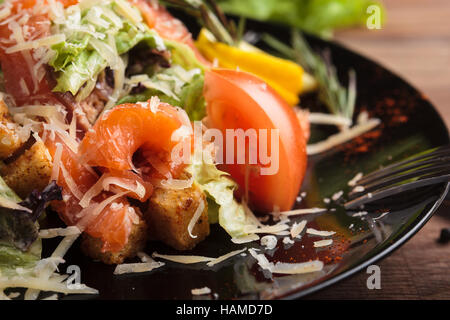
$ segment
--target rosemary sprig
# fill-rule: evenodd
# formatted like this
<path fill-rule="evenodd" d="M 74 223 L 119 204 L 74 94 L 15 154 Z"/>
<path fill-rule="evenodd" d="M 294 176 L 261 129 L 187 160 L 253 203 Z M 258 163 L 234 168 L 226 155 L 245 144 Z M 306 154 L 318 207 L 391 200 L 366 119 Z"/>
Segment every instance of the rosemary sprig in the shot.
<path fill-rule="evenodd" d="M 239 42 L 242 35 L 242 30 L 243 26 L 241 21 L 237 27 L 233 20 L 228 20 L 225 15 L 214 0 L 163 0 L 162 2 L 167 5 L 180 9 L 193 16 L 199 19 L 200 24 L 211 32 L 218 41 L 231 45 L 237 45 Z"/>
<path fill-rule="evenodd" d="M 353 117 L 356 99 L 356 74 L 353 69 L 349 71 L 349 83 L 347 88 L 341 85 L 338 78 L 335 66 L 332 64 L 330 55 L 328 51 L 321 54 L 315 53 L 298 30 L 292 30 L 292 48 L 272 36 L 268 34 L 263 34 L 261 38 L 264 42 L 287 58 L 295 61 L 300 64 L 303 68 L 314 76 L 319 86 L 319 97 L 323 103 L 327 106 L 331 113 L 345 117 L 351 120 Z"/>

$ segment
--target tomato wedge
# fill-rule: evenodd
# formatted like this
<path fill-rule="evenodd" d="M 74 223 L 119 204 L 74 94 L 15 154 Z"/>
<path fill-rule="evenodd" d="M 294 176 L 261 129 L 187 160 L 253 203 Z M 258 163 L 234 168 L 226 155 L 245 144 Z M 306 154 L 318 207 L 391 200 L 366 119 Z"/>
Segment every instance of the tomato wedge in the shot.
<path fill-rule="evenodd" d="M 248 155 L 252 147 L 247 139 L 245 145 L 245 163 L 239 164 L 237 160 L 237 149 L 234 150 L 234 160 L 232 164 L 227 161 L 221 166 L 224 171 L 228 172 L 239 185 L 241 197 L 244 192 L 248 192 L 248 201 L 252 208 L 261 212 L 271 212 L 278 209 L 282 211 L 289 210 L 294 203 L 302 183 L 307 166 L 306 140 L 303 131 L 294 111 L 273 89 L 260 79 L 248 73 L 234 70 L 218 69 L 213 69 L 205 73 L 205 80 L 204 95 L 207 102 L 207 113 L 209 126 L 220 130 L 226 138 L 227 129 L 241 129 L 245 131 L 249 129 L 256 129 L 258 144 L 266 145 L 269 154 L 275 157 L 278 152 L 278 170 L 273 174 L 262 174 L 262 169 L 268 167 L 267 161 L 261 158 L 261 147 L 258 147 L 258 158 L 256 164 L 252 164 Z M 260 129 L 279 129 L 278 149 L 272 143 L 270 138 L 263 140 Z M 225 154 L 230 152 L 231 148 L 226 145 L 231 142 L 225 138 Z M 271 137 L 271 133 L 267 132 L 267 137 Z"/>

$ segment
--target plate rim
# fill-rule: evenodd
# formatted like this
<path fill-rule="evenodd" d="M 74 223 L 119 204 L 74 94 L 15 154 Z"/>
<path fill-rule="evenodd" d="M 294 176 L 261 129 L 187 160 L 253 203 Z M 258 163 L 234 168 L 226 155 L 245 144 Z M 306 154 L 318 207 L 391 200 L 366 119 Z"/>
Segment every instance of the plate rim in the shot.
<path fill-rule="evenodd" d="M 445 187 L 440 196 L 433 204 L 433 205 L 420 220 L 414 222 L 412 227 L 408 232 L 374 256 L 367 260 L 353 267 L 346 271 L 323 282 L 311 286 L 304 289 L 293 290 L 292 292 L 273 298 L 276 300 L 293 300 L 301 298 L 325 289 L 337 283 L 354 275 L 369 266 L 387 257 L 402 246 L 413 237 L 416 233 L 420 231 L 426 223 L 430 220 L 433 215 L 439 208 L 447 196 L 450 192 L 450 182 L 440 184 Z M 379 67 L 401 81 L 411 89 L 422 96 L 424 100 L 429 104 L 438 117 L 442 125 L 446 130 L 448 143 L 450 140 L 450 129 L 445 122 L 441 114 L 429 97 L 402 76 L 388 68 L 384 64 L 361 53 L 356 49 L 351 48 L 337 41 L 324 39 L 302 31 L 306 35 L 308 39 L 321 42 L 326 45 L 331 45 L 347 52 L 355 55 Z"/>
<path fill-rule="evenodd" d="M 439 208 L 449 193 L 450 189 L 450 181 L 445 186 L 445 188 L 441 195 L 429 210 L 407 233 L 373 257 L 354 267 L 338 275 L 316 285 L 290 293 L 275 299 L 290 300 L 298 299 L 327 288 L 359 272 L 363 269 L 387 257 L 403 245 L 414 236 L 417 232 L 421 230 L 426 223 L 430 220 L 433 215 Z"/>

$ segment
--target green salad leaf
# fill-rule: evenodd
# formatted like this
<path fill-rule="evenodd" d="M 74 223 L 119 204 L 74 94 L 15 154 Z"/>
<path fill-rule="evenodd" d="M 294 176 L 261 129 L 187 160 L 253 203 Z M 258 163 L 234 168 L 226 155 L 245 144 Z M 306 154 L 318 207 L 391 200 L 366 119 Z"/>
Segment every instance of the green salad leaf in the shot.
<path fill-rule="evenodd" d="M 62 199 L 61 188 L 54 182 L 50 183 L 42 192 L 33 191 L 25 200 L 20 202 L 20 198 L 7 185 L 0 176 L 0 195 L 2 206 L 0 206 L 0 272 L 2 276 L 12 276 L 16 275 L 16 268 L 22 268 L 26 272 L 31 270 L 41 258 L 42 245 L 41 241 L 38 237 L 38 225 L 37 220 L 44 210 L 49 201 Z M 19 203 L 25 210 L 13 209 L 3 206 L 9 202 Z"/>
<path fill-rule="evenodd" d="M 41 259 L 42 247 L 42 243 L 40 239 L 39 239 L 34 242 L 26 252 L 21 251 L 14 247 L 6 244 L 0 244 L 0 271 L 2 276 L 13 276 L 17 273 L 16 269 L 20 268 L 31 271 L 35 266 L 37 262 Z"/>
<path fill-rule="evenodd" d="M 124 15 L 115 1 L 102 3 L 93 1 L 91 6 L 78 12 L 66 9 L 64 21 L 57 24 L 61 32 L 65 34 L 66 40 L 51 47 L 55 53 L 49 64 L 57 73 L 55 91 L 60 92 L 71 92 L 74 96 L 86 82 L 96 78 L 100 72 L 109 66 L 114 70 L 117 59 L 139 44 L 144 44 L 151 48 L 162 50 L 166 49 L 163 40 L 143 23 L 132 22 Z M 135 9 L 130 7 L 131 11 Z"/>
<path fill-rule="evenodd" d="M 173 64 L 182 66 L 184 69 L 188 70 L 192 69 L 197 68 L 204 71 L 204 65 L 201 63 L 199 61 L 195 55 L 194 51 L 187 45 L 183 43 L 169 40 L 165 40 L 164 43 L 166 47 L 171 53 L 171 61 Z"/>
<path fill-rule="evenodd" d="M 31 269 L 41 258 L 41 253 L 42 247 L 40 239 L 38 239 L 38 225 L 36 221 L 43 211 L 47 203 L 52 200 L 61 199 L 61 188 L 54 183 L 52 183 L 41 192 L 32 192 L 28 198 L 18 204 L 25 208 L 28 208 L 31 212 L 24 210 L 13 209 L 1 206 L 0 209 L 0 273 L 7 276 L 15 274 L 17 268 Z M 0 176 L 0 196 L 4 201 L 19 202 L 20 198 L 9 188 Z"/>
<path fill-rule="evenodd" d="M 206 115 L 206 103 L 203 96 L 204 76 L 200 69 L 192 69 L 188 71 L 178 65 L 174 65 L 171 67 L 163 70 L 143 81 L 139 84 L 146 89 L 141 92 L 127 95 L 117 102 L 118 104 L 125 103 L 134 103 L 149 100 L 152 96 L 156 96 L 163 102 L 186 109 L 185 110 L 192 121 L 200 120 Z M 140 77 L 143 75 L 137 75 Z"/>
<path fill-rule="evenodd" d="M 16 208 L 8 204 L 12 203 L 16 203 L 18 198 L 6 185 L 0 177 L 0 182 L 1 190 L 7 192 L 2 192 L 0 202 L 0 235 L 0 243 L 12 246 L 22 251 L 27 251 L 32 244 L 38 237 L 38 227 L 37 220 L 44 210 L 49 201 L 62 199 L 61 189 L 54 181 L 50 184 L 41 192 L 34 191 L 23 201 L 18 203 L 21 208 Z"/>
<path fill-rule="evenodd" d="M 366 11 L 369 6 L 375 4 L 383 8 L 379 1 L 367 0 L 267 0 L 263 1 L 257 0 L 218 0 L 220 7 L 227 13 L 251 18 L 262 21 L 270 21 L 277 22 L 299 28 L 305 31 L 327 37 L 331 35 L 333 29 L 365 24 L 368 17 Z"/>
<path fill-rule="evenodd" d="M 234 197 L 234 191 L 237 185 L 234 181 L 229 178 L 227 173 L 221 171 L 211 162 L 203 161 L 199 163 L 193 163 L 186 169 L 193 177 L 196 184 L 204 191 L 207 196 L 208 202 L 209 223 L 219 223 L 224 230 L 232 237 L 237 237 L 245 235 L 244 229 L 247 221 L 245 211 L 242 205 L 238 203 Z"/>

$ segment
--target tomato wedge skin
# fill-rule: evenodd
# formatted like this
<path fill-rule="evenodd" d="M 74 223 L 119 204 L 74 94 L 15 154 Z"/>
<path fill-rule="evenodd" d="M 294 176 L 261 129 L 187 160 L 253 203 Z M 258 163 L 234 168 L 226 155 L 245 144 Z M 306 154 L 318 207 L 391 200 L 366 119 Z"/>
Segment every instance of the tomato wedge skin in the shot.
<path fill-rule="evenodd" d="M 259 212 L 271 212 L 275 210 L 288 211 L 293 205 L 300 189 L 305 173 L 307 164 L 306 141 L 303 131 L 294 111 L 273 89 L 260 79 L 248 73 L 235 70 L 219 69 L 212 69 L 205 74 L 204 96 L 207 102 L 207 110 L 208 122 L 211 127 L 220 129 L 225 138 L 227 129 L 255 129 L 258 133 L 258 144 L 261 138 L 258 129 L 278 129 L 279 134 L 278 155 L 279 162 L 278 171 L 271 175 L 261 175 L 261 168 L 266 167 L 259 155 L 257 165 L 251 165 L 247 156 L 245 164 L 238 164 L 235 150 L 234 163 L 224 163 L 220 168 L 231 174 L 232 178 L 239 184 L 241 196 L 248 191 L 248 200 L 251 207 Z M 271 154 L 270 139 L 267 139 L 267 148 Z M 229 152 L 226 145 L 230 141 L 225 141 L 224 153 Z M 246 154 L 249 155 L 250 146 L 246 143 Z M 249 178 L 246 178 L 246 170 Z M 246 180 L 248 188 L 246 191 Z"/>

